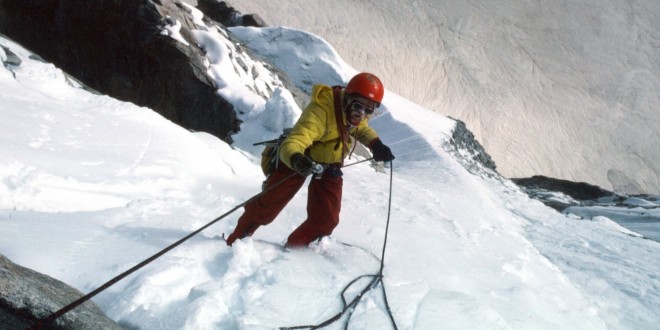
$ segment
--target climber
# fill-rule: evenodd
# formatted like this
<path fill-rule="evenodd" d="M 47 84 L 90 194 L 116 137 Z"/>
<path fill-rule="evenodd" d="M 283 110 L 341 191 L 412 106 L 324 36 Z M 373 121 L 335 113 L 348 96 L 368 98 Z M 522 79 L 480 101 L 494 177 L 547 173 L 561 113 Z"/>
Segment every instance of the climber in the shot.
<path fill-rule="evenodd" d="M 330 235 L 339 222 L 343 183 L 342 172 L 343 161 L 349 154 L 353 143 L 350 136 L 370 148 L 375 161 L 392 161 L 394 157 L 390 149 L 379 138 L 375 130 L 367 125 L 369 117 L 381 103 L 384 95 L 384 87 L 379 78 L 369 73 L 359 73 L 350 80 L 346 87 L 321 85 L 313 86 L 310 103 L 303 111 L 299 119 L 279 148 L 279 164 L 268 177 L 265 183 L 265 193 L 246 204 L 244 214 L 240 217 L 234 230 L 226 239 L 226 243 L 230 246 L 238 239 L 251 236 L 259 226 L 270 224 L 300 189 L 309 175 L 314 174 L 308 186 L 307 219 L 291 233 L 287 240 L 286 247 L 303 247 L 321 237 Z M 267 189 L 277 183 L 281 183 L 271 190 Z"/>

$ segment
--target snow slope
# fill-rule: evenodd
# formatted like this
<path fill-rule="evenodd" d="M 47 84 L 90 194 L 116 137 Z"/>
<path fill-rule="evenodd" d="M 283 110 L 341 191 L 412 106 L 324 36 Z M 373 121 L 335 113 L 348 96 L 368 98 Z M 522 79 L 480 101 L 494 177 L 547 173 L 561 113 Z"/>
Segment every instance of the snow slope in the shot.
<path fill-rule="evenodd" d="M 19 264 L 53 276 L 86 293 L 259 192 L 262 177 L 258 163 L 258 150 L 249 144 L 278 135 L 277 130 L 296 118 L 300 110 L 284 88 L 276 88 L 269 99 L 262 99 L 249 88 L 238 88 L 244 73 L 266 67 L 258 62 L 244 57 L 234 73 L 221 76 L 227 89 L 250 110 L 243 113 L 244 126 L 233 147 L 207 134 L 187 132 L 148 109 L 84 91 L 53 65 L 29 58 L 29 52 L 1 37 L 0 44 L 19 56 L 21 63 L 0 68 L 0 252 Z M 446 149 L 454 122 L 387 91 L 382 110 L 371 122 L 397 157 L 389 171 L 393 171 L 392 209 L 383 280 L 394 319 L 400 329 L 475 328 L 522 329 L 652 329 L 660 320 L 660 252 L 659 243 L 637 237 L 609 220 L 577 221 L 558 213 L 529 198 L 512 183 L 493 174 L 481 176 L 468 173 Z M 341 310 L 340 290 L 356 277 L 378 271 L 388 209 L 390 176 L 362 163 L 345 169 L 345 185 L 341 221 L 333 235 L 305 250 L 283 251 L 278 244 L 304 219 L 306 191 L 301 191 L 274 223 L 230 248 L 218 237 L 233 229 L 240 210 L 94 298 L 109 316 L 124 325 L 141 329 L 263 329 L 319 323 Z M 329 76 L 340 82 L 354 73 L 323 40 L 297 29 L 234 29 L 248 44 L 261 45 L 257 53 L 293 67 L 283 68 L 296 82 L 326 81 Z M 390 325 L 380 293 L 374 290 L 365 295 L 351 319 L 349 329 L 387 329 Z M 212 27 L 200 27 L 201 40 L 209 53 L 209 74 L 219 73 L 232 44 Z M 274 77 L 260 74 L 250 85 L 279 85 Z M 317 51 L 310 61 L 287 58 Z M 292 43 L 270 41 L 275 34 Z M 341 321 L 327 328 L 342 329 Z"/>
<path fill-rule="evenodd" d="M 481 0 L 462 2 L 435 0 L 419 0 L 404 2 L 392 0 L 372 1 L 233 1 L 227 2 L 244 13 L 257 13 L 269 24 L 296 28 L 315 33 L 329 42 L 355 68 L 374 72 L 381 76 L 387 88 L 429 109 L 463 120 L 496 162 L 499 172 L 508 177 L 524 177 L 539 175 L 592 183 L 621 193 L 660 192 L 660 121 L 658 114 L 660 106 L 660 2 L 653 0 L 522 1 L 508 0 Z"/>

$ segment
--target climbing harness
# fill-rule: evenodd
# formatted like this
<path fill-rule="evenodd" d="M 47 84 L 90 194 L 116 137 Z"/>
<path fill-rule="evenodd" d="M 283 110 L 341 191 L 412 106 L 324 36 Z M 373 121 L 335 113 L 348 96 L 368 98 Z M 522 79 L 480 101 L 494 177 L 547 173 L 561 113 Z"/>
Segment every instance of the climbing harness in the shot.
<path fill-rule="evenodd" d="M 389 195 L 387 219 L 386 225 L 385 234 L 380 262 L 380 268 L 377 274 L 367 274 L 359 276 L 350 282 L 341 292 L 342 310 L 330 318 L 316 325 L 308 325 L 289 327 L 279 327 L 280 330 L 315 329 L 323 328 L 337 321 L 346 315 L 346 319 L 344 323 L 344 329 L 348 329 L 350 319 L 357 305 L 360 301 L 364 294 L 380 285 L 387 314 L 393 329 L 398 330 L 397 326 L 391 311 L 387 298 L 385 287 L 383 281 L 383 275 L 385 255 L 391 214 L 392 194 L 393 168 L 393 164 L 390 160 L 390 174 Z M 346 291 L 355 283 L 364 278 L 372 278 L 368 285 L 359 292 L 354 299 L 347 303 L 345 296 Z"/>
<path fill-rule="evenodd" d="M 231 209 L 222 215 L 184 237 L 155 254 L 110 280 L 96 289 L 65 306 L 59 310 L 38 321 L 28 329 L 36 329 L 49 328 L 55 320 L 70 311 L 81 305 L 95 296 L 126 277 L 147 265 L 201 232 L 231 214 L 251 201 L 259 197 L 282 184 L 289 179 L 298 174 L 295 172 L 290 175 L 277 182 L 271 186 Z M 368 158 L 342 167 L 346 167 L 373 160 L 373 158 Z M 389 214 L 388 221 L 389 223 Z M 382 264 L 381 271 L 382 273 Z"/>

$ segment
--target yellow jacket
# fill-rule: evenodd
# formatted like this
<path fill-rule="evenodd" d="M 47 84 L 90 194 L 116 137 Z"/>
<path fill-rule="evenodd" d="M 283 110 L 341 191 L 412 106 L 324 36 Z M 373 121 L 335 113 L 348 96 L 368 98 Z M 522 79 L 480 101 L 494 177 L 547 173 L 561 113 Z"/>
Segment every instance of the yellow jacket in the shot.
<path fill-rule="evenodd" d="M 291 133 L 280 146 L 280 160 L 292 169 L 294 167 L 290 162 L 291 156 L 296 153 L 302 153 L 308 156 L 315 162 L 329 164 L 342 162 L 352 148 L 352 141 L 347 141 L 347 148 L 343 148 L 337 124 L 334 103 L 333 89 L 326 85 L 315 85 L 312 90 L 310 103 L 303 111 L 299 119 L 292 129 Z M 376 131 L 368 125 L 368 118 L 365 118 L 359 125 L 351 128 L 348 133 L 363 144 L 369 146 L 378 136 Z M 347 126 L 346 115 L 342 108 L 342 125 Z"/>

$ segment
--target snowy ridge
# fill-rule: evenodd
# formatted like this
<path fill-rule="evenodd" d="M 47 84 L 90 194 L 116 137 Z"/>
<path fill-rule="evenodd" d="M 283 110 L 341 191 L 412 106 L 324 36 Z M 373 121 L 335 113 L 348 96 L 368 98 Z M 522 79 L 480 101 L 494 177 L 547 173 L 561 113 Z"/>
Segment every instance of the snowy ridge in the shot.
<path fill-rule="evenodd" d="M 245 123 L 231 146 L 207 134 L 188 132 L 147 109 L 89 93 L 65 83 L 64 74 L 52 65 L 29 59 L 26 51 L 4 38 L 0 43 L 19 56 L 23 63 L 0 68 L 0 114 L 0 252 L 21 265 L 40 271 L 88 292 L 258 192 L 263 178 L 258 163 L 258 150 L 247 145 L 276 135 L 277 127 L 296 117 L 300 110 L 284 88 L 252 106 L 241 116 Z M 657 242 L 636 238 L 611 221 L 574 221 L 529 198 L 511 182 L 498 177 L 479 177 L 468 172 L 445 148 L 451 137 L 454 121 L 410 102 L 388 91 L 381 111 L 371 122 L 397 157 L 393 165 L 393 210 L 383 278 L 394 317 L 400 329 L 475 328 L 527 329 L 649 329 L 658 323 L 660 247 Z M 376 272 L 384 235 L 390 175 L 375 172 L 367 163 L 346 168 L 341 223 L 332 235 L 304 251 L 283 251 L 278 245 L 305 217 L 306 190 L 301 191 L 274 222 L 229 249 L 219 237 L 233 229 L 239 213 L 231 216 L 94 298 L 109 316 L 124 325 L 142 329 L 264 329 L 317 323 L 337 313 L 340 307 L 339 290 L 358 275 Z M 289 68 L 280 67 L 295 81 L 326 82 L 327 77 L 344 81 L 356 70 L 327 64 L 344 62 L 335 56 L 318 63 L 291 60 Z M 352 316 L 350 329 L 387 329 L 390 325 L 378 294 L 368 294 Z M 249 45 L 276 33 L 302 42 L 293 46 L 319 49 L 314 35 L 299 39 L 300 30 L 244 30 L 243 40 Z M 283 60 L 293 52 L 273 41 L 259 53 Z M 280 111 L 279 124 L 261 118 Z M 254 94 L 235 95 L 243 100 L 254 99 Z M 333 50 L 321 48 L 320 54 L 333 54 Z M 329 75 L 327 66 L 339 71 Z M 226 51 L 218 41 L 218 52 Z M 231 76 L 223 76 L 232 86 Z"/>

